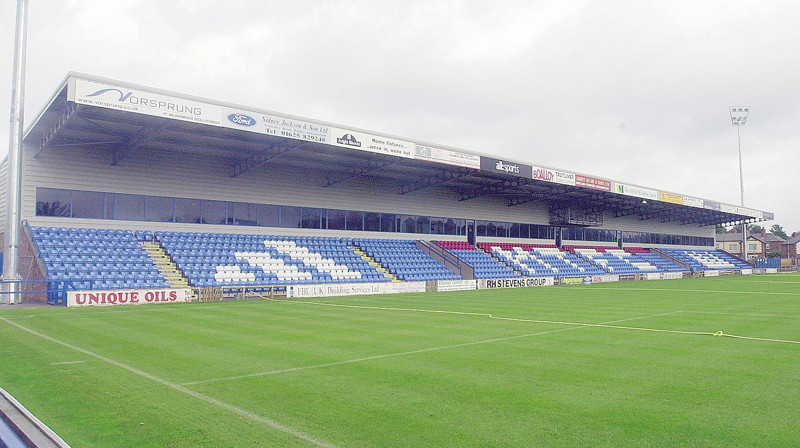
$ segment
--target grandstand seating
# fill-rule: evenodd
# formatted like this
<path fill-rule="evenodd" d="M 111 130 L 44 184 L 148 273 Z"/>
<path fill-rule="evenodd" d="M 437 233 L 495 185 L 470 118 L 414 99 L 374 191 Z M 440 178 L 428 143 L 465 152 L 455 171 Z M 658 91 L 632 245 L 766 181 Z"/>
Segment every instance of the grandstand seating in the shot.
<path fill-rule="evenodd" d="M 32 241 L 36 245 L 48 279 L 66 282 L 67 289 L 76 290 L 164 288 L 169 286 L 130 230 L 40 227 L 30 226 Z"/>
<path fill-rule="evenodd" d="M 49 280 L 67 281 L 67 289 L 133 289 L 170 287 L 143 247 L 142 243 L 157 242 L 193 286 L 261 286 L 361 282 L 391 282 L 388 272 L 401 281 L 456 280 L 462 278 L 421 250 L 414 240 L 279 236 L 219 233 L 163 232 L 31 226 L 30 231 Z M 645 248 L 627 248 L 576 246 L 563 250 L 551 245 L 484 242 L 479 244 L 480 249 L 463 241 L 433 241 L 473 268 L 475 279 L 551 276 L 555 277 L 656 272 L 682 272 L 684 268 Z M 752 267 L 719 250 L 662 249 L 664 253 L 689 266 L 692 271 L 716 269 L 743 269 Z"/>
<path fill-rule="evenodd" d="M 487 279 L 506 278 L 521 277 L 521 275 L 506 265 L 466 242 L 438 241 L 434 241 L 434 243 L 455 255 L 469 266 L 473 268 L 473 274 L 475 279 Z"/>
<path fill-rule="evenodd" d="M 625 274 L 658 273 L 663 272 L 663 270 L 647 261 L 639 256 L 616 248 L 598 248 L 577 247 L 572 249 L 574 253 L 590 261 L 607 272 L 613 274 Z"/>
<path fill-rule="evenodd" d="M 625 250 L 630 253 L 637 255 L 640 258 L 653 265 L 658 267 L 662 272 L 683 272 L 687 270 L 682 267 L 656 253 L 650 252 L 649 249 L 641 248 L 626 248 Z"/>
<path fill-rule="evenodd" d="M 495 257 L 502 260 L 515 269 L 527 276 L 539 276 L 570 277 L 589 275 L 597 275 L 606 274 L 603 270 L 589 262 L 569 252 L 560 250 L 554 245 L 532 244 L 500 243 L 478 243 L 482 249 L 487 250 Z"/>
<path fill-rule="evenodd" d="M 666 249 L 660 249 L 666 254 L 688 265 L 692 272 L 708 270 L 749 269 L 753 267 L 723 251 L 717 250 L 677 249 L 670 248 Z"/>
<path fill-rule="evenodd" d="M 410 240 L 364 239 L 355 239 L 353 243 L 396 276 L 399 280 L 412 281 L 461 280 L 460 276 L 451 271 L 416 246 L 416 241 Z"/>
<path fill-rule="evenodd" d="M 193 286 L 200 287 L 216 286 L 283 285 L 360 282 L 386 282 L 390 280 L 352 250 L 352 240 L 345 238 L 277 236 L 217 233 L 157 232 L 153 235 L 162 245 Z"/>

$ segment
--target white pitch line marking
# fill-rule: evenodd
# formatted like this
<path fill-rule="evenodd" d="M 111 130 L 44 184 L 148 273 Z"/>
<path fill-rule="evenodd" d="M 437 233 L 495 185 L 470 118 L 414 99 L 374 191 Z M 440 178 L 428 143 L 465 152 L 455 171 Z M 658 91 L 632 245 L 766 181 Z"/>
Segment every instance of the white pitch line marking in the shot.
<path fill-rule="evenodd" d="M 658 288 L 632 288 L 616 289 L 608 287 L 596 286 L 592 287 L 581 289 L 581 292 L 588 291 L 599 291 L 601 290 L 606 291 L 610 290 L 623 291 L 656 291 L 679 292 L 696 292 L 707 293 L 730 294 L 739 294 L 744 295 L 748 294 L 769 295 L 777 295 L 800 296 L 800 293 L 786 292 L 767 292 L 745 291 L 705 290 L 707 289 L 680 289 Z"/>
<path fill-rule="evenodd" d="M 423 349 L 409 351 L 384 354 L 326 363 L 274 370 L 234 376 L 217 378 L 184 383 L 181 385 L 188 386 L 224 381 L 242 379 L 265 376 L 322 368 L 387 358 L 404 356 L 478 345 L 538 336 L 579 329 L 583 327 L 578 326 L 574 326 L 569 328 L 564 328 L 534 333 L 482 340 L 443 346 L 431 347 Z M 680 311 L 676 311 L 645 316 L 640 316 L 606 322 L 603 324 L 610 324 L 671 314 L 680 313 Z"/>
<path fill-rule="evenodd" d="M 800 316 L 794 315 L 779 315 L 769 314 L 747 313 L 718 312 L 702 311 L 698 311 L 686 310 L 682 312 L 689 313 L 703 314 L 716 315 L 729 315 L 734 316 L 757 317 L 765 317 L 788 318 L 800 318 Z"/>
<path fill-rule="evenodd" d="M 203 394 L 136 368 L 88 350 L 44 334 L 2 317 L 0 319 L 10 325 L 51 342 L 92 357 L 140 376 L 210 404 L 226 410 L 255 422 L 260 423 L 282 432 L 306 441 L 316 446 L 328 448 L 335 448 L 335 445 L 316 438 L 299 430 L 290 427 L 268 418 L 256 414 Z"/>
<path fill-rule="evenodd" d="M 70 365 L 75 364 L 84 363 L 87 361 L 65 361 L 63 362 L 59 362 L 49 364 L 52 366 L 57 366 Z"/>

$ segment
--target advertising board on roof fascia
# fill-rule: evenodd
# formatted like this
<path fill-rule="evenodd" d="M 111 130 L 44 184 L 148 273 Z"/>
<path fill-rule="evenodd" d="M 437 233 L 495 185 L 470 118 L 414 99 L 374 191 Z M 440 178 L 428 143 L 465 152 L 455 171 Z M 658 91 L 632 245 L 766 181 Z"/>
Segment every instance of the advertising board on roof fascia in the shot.
<path fill-rule="evenodd" d="M 540 167 L 532 166 L 532 179 L 565 185 L 576 186 L 576 175 L 572 173 Z"/>
<path fill-rule="evenodd" d="M 237 108 L 223 107 L 222 112 L 223 118 L 222 123 L 223 127 L 279 137 L 318 143 L 330 143 L 330 127 L 328 126 L 296 119 L 242 110 Z"/>
<path fill-rule="evenodd" d="M 433 147 L 422 145 L 415 145 L 415 159 L 469 168 L 480 169 L 481 165 L 480 160 L 480 156 L 456 151 Z"/>
<path fill-rule="evenodd" d="M 740 214 L 757 218 L 763 218 L 765 214 L 761 211 L 756 210 L 743 207 L 739 207 Z"/>
<path fill-rule="evenodd" d="M 695 198 L 693 197 L 683 196 L 683 205 L 690 206 L 690 207 L 703 208 L 704 206 L 704 201 L 701 199 Z"/>
<path fill-rule="evenodd" d="M 764 212 L 763 214 L 763 218 L 766 220 L 774 220 L 774 213 L 768 212 Z"/>
<path fill-rule="evenodd" d="M 666 192 L 660 192 L 660 201 L 665 202 L 681 205 L 684 205 L 684 197 L 679 194 L 670 193 Z"/>
<path fill-rule="evenodd" d="M 531 179 L 532 177 L 532 167 L 529 165 L 506 161 L 489 157 L 481 156 L 480 159 L 480 170 L 496 173 L 504 174 Z"/>
<path fill-rule="evenodd" d="M 619 183 L 614 183 L 614 193 L 646 199 L 659 200 L 660 196 L 658 191 L 653 190 L 641 187 L 628 185 Z"/>
<path fill-rule="evenodd" d="M 612 186 L 610 181 L 581 175 L 575 175 L 575 186 L 586 188 L 604 191 L 608 192 L 612 191 Z"/>
<path fill-rule="evenodd" d="M 220 106 L 200 102 L 106 83 L 78 78 L 74 78 L 69 81 L 68 92 L 68 100 L 80 104 L 183 121 L 220 126 L 222 113 Z"/>
<path fill-rule="evenodd" d="M 721 211 L 721 204 L 717 202 L 706 200 L 704 200 L 704 208 L 707 209 L 717 211 Z"/>
<path fill-rule="evenodd" d="M 341 128 L 331 127 L 329 144 L 336 146 L 375 153 L 413 159 L 415 156 L 415 146 L 412 142 L 394 139 Z"/>
<path fill-rule="evenodd" d="M 720 204 L 720 211 L 727 213 L 738 214 L 738 207 L 732 205 L 726 204 Z"/>

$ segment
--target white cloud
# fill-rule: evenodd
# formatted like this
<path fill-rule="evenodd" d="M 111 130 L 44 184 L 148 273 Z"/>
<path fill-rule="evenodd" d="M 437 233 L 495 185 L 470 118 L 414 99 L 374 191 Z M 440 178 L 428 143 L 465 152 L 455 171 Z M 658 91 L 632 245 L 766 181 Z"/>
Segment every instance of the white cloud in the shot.
<path fill-rule="evenodd" d="M 597 175 L 731 203 L 739 202 L 738 166 L 735 129 L 730 125 L 727 106 L 747 103 L 754 109 L 742 135 L 747 206 L 774 212 L 787 231 L 800 230 L 800 209 L 789 199 L 796 186 L 790 173 L 800 165 L 800 140 L 795 129 L 800 116 L 800 57 L 794 48 L 800 39 L 800 9 L 791 1 L 744 2 L 720 1 L 525 1 L 497 3 L 465 0 L 389 2 L 349 1 L 140 1 L 39 0 L 30 3 L 26 114 L 30 121 L 68 70 L 74 70 L 175 91 L 351 125 Z M 0 56 L 10 67 L 0 77 L 0 104 L 9 104 L 15 2 L 1 2 L 0 11 Z M 0 141 L 7 142 L 7 127 L 0 127 Z"/>

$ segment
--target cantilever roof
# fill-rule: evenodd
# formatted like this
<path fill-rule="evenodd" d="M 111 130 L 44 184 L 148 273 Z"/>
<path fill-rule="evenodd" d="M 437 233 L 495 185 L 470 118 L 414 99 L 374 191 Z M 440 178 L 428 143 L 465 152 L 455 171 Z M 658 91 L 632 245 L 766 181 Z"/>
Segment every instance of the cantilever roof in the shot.
<path fill-rule="evenodd" d="M 482 195 L 502 196 L 510 207 L 533 201 L 545 203 L 551 211 L 572 207 L 590 213 L 609 211 L 616 217 L 629 216 L 705 226 L 770 220 L 775 217 L 770 213 L 671 192 L 667 192 L 586 174 L 531 164 L 475 152 L 332 123 L 242 106 L 71 72 L 24 135 L 26 151 L 40 152 L 67 146 L 109 149 L 114 154 L 109 163 L 117 164 L 133 152 L 147 150 L 174 151 L 221 159 L 231 178 L 264 164 L 279 162 L 283 165 L 323 173 L 329 186 L 363 176 L 379 178 L 396 183 L 398 195 L 436 186 L 456 191 L 463 202 Z"/>

